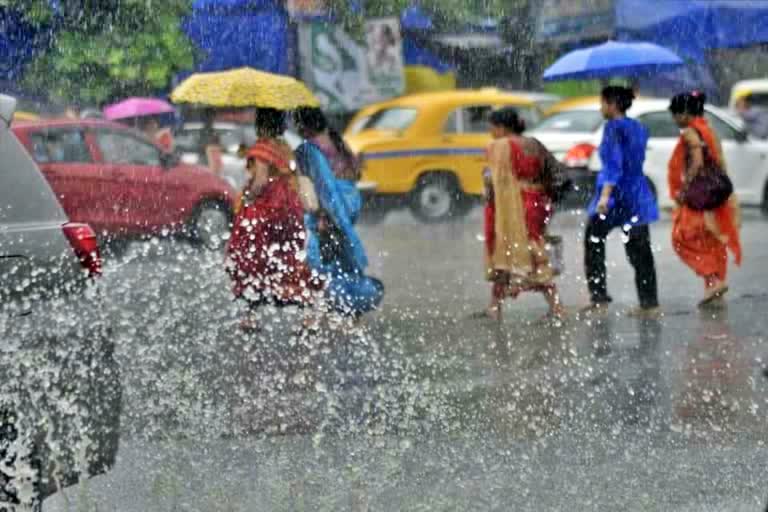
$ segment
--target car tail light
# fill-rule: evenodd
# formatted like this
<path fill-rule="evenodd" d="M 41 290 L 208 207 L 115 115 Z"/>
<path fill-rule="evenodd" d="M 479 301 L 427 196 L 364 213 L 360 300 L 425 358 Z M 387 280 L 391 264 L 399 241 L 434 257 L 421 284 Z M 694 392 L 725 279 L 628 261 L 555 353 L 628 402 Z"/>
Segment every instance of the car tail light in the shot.
<path fill-rule="evenodd" d="M 594 145 L 587 143 L 582 143 L 571 148 L 566 154 L 563 161 L 566 166 L 571 167 L 588 167 L 590 159 L 596 148 Z"/>
<path fill-rule="evenodd" d="M 68 223 L 63 225 L 62 229 L 70 243 L 83 268 L 87 270 L 90 276 L 97 276 L 101 274 L 102 266 L 102 262 L 97 239 L 95 233 L 89 225 L 80 223 Z"/>

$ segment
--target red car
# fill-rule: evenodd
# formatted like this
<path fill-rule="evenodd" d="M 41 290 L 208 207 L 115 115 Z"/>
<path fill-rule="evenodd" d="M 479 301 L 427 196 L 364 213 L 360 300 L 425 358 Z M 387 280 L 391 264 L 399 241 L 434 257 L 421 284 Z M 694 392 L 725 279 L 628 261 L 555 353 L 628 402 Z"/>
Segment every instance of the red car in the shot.
<path fill-rule="evenodd" d="M 206 247 L 214 248 L 223 245 L 232 217 L 235 192 L 226 182 L 203 167 L 181 164 L 175 156 L 164 152 L 139 132 L 119 124 L 98 120 L 43 120 L 12 125 L 13 131 L 38 164 L 71 220 L 90 224 L 105 240 L 112 241 L 157 234 L 185 233 Z"/>

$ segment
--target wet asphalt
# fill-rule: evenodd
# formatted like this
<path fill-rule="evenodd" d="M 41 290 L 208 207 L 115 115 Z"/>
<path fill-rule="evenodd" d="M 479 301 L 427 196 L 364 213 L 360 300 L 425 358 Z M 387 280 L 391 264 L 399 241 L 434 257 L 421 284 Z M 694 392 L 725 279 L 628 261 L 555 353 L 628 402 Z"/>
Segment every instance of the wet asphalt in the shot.
<path fill-rule="evenodd" d="M 550 230 L 564 237 L 566 270 L 558 281 L 571 317 L 559 324 L 540 322 L 546 306 L 539 295 L 524 296 L 506 305 L 502 324 L 469 318 L 486 304 L 490 293 L 482 269 L 481 213 L 476 209 L 459 222 L 424 226 L 403 211 L 391 213 L 381 224 L 360 227 L 371 261 L 370 273 L 384 280 L 388 290 L 382 309 L 355 326 L 325 322 L 319 335 L 294 332 L 305 312 L 265 311 L 262 332 L 245 335 L 237 328 L 241 311 L 231 298 L 219 255 L 203 253 L 181 242 L 157 241 L 134 244 L 124 258 L 108 263 L 102 283 L 108 317 L 114 326 L 124 388 L 123 432 L 118 463 L 112 471 L 48 499 L 45 510 L 206 511 L 617 510 L 732 511 L 763 510 L 768 497 L 768 380 L 762 374 L 768 363 L 767 220 L 757 211 L 746 211 L 743 229 L 744 265 L 730 273 L 730 293 L 724 307 L 701 312 L 695 307 L 704 289 L 670 249 L 670 220 L 661 220 L 652 230 L 663 314 L 659 319 L 634 319 L 624 313 L 637 302 L 631 273 L 618 232 L 608 242 L 609 289 L 615 301 L 607 313 L 587 318 L 574 313 L 587 302 L 582 266 L 582 212 L 560 212 Z"/>

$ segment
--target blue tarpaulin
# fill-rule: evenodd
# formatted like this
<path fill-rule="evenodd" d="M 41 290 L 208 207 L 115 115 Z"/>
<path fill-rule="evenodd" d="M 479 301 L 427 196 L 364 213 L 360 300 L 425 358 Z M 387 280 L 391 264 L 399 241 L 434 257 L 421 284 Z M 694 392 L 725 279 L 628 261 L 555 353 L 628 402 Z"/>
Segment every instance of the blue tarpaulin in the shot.
<path fill-rule="evenodd" d="M 688 61 L 687 66 L 681 70 L 663 73 L 639 81 L 644 91 L 664 95 L 694 88 L 703 89 L 712 99 L 716 99 L 719 92 L 711 71 L 707 54 L 710 50 L 724 48 L 736 48 L 768 43 L 768 1 L 764 0 L 616 0 L 616 39 L 650 41 L 669 48 Z"/>
<path fill-rule="evenodd" d="M 400 19 L 401 26 L 403 30 L 414 31 L 426 31 L 434 29 L 432 19 L 424 10 L 417 6 L 411 6 L 402 11 Z"/>
<path fill-rule="evenodd" d="M 14 81 L 20 77 L 24 67 L 31 59 L 37 51 L 47 45 L 49 38 L 47 31 L 36 29 L 24 21 L 18 12 L 5 8 L 0 8 L 0 80 L 7 81 Z"/>
<path fill-rule="evenodd" d="M 685 58 L 701 61 L 706 60 L 706 51 L 719 48 L 735 48 L 768 43 L 768 1 L 764 0 L 616 0 L 616 33 L 619 40 L 643 40 L 666 46 Z"/>
<path fill-rule="evenodd" d="M 431 68 L 440 74 L 445 73 L 454 69 L 450 64 L 441 59 L 433 52 L 419 43 L 419 42 L 410 37 L 406 36 L 403 40 L 403 55 L 405 66 L 423 66 Z"/>
<path fill-rule="evenodd" d="M 216 71 L 246 66 L 265 71 L 283 74 L 289 73 L 289 26 L 288 14 L 281 6 L 279 0 L 197 0 L 194 4 L 194 13 L 183 22 L 183 29 L 190 38 L 206 55 L 196 65 L 195 71 Z"/>

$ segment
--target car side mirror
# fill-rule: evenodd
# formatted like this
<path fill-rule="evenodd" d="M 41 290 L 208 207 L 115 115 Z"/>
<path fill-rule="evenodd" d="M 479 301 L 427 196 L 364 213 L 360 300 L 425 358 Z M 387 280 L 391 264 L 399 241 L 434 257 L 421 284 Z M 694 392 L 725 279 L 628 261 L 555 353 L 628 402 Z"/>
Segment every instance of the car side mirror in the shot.
<path fill-rule="evenodd" d="M 747 131 L 743 130 L 738 130 L 736 133 L 736 141 L 739 143 L 744 143 L 748 141 L 748 135 Z"/>
<path fill-rule="evenodd" d="M 10 127 L 17 104 L 17 100 L 13 97 L 2 94 L 0 94 L 0 120 L 6 124 L 6 127 Z"/>

